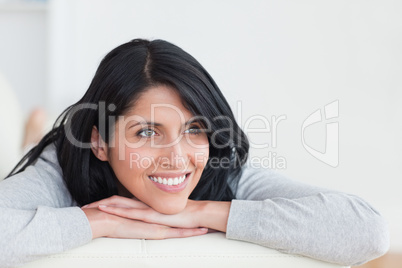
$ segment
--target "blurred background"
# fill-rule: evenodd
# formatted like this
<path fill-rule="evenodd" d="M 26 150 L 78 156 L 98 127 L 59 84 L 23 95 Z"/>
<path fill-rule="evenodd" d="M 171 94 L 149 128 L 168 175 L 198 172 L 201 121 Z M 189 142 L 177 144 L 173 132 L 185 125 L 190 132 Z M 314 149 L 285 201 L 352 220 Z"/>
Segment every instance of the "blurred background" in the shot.
<path fill-rule="evenodd" d="M 304 1 L 214 0 L 195 1 L 175 0 L 168 1 L 158 0 L 143 1 L 123 0 L 60 0 L 34 1 L 0 0 L 0 72 L 2 81 L 16 96 L 13 102 L 0 87 L 0 105 L 4 102 L 15 108 L 14 112 L 1 110 L 13 122 L 0 125 L 3 144 L 9 134 L 18 137 L 16 128 L 21 128 L 29 113 L 34 107 L 44 107 L 52 120 L 69 105 L 77 101 L 86 91 L 100 61 L 111 49 L 134 38 L 164 39 L 181 47 L 200 61 L 213 77 L 227 98 L 240 125 L 249 129 L 258 128 L 266 131 L 249 131 L 250 141 L 254 144 L 270 143 L 265 149 L 252 146 L 250 157 L 293 178 L 312 184 L 359 195 L 368 201 L 388 219 L 391 233 L 391 252 L 402 252 L 402 181 L 402 2 L 386 0 L 368 1 L 330 1 L 308 0 Z M 319 109 L 323 118 L 315 123 L 302 127 L 306 119 Z M 324 155 L 330 153 L 333 161 L 329 163 L 311 155 L 312 150 Z M 11 155 L 10 150 L 7 143 L 0 150 L 3 155 Z M 1 167 L 9 171 L 16 160 L 9 156 L 10 163 Z M 325 107 L 332 102 L 336 105 L 325 111 Z M 273 129 L 275 118 L 282 118 Z M 330 109 L 334 117 L 327 118 Z M 337 128 L 326 128 L 331 124 Z"/>

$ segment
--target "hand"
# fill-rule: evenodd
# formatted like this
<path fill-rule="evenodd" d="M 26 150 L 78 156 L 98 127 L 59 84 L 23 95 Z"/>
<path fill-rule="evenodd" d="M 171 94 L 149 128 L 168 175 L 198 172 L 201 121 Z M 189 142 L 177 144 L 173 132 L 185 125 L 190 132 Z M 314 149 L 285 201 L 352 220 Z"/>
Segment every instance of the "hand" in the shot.
<path fill-rule="evenodd" d="M 198 201 L 188 200 L 186 208 L 178 214 L 170 215 L 163 214 L 156 211 L 147 205 L 135 198 L 127 198 L 119 196 L 114 196 L 90 204 L 86 207 L 93 208 L 99 207 L 97 208 L 104 212 L 121 217 L 140 221 L 150 223 L 158 224 L 166 226 L 182 228 L 188 228 L 205 227 L 224 232 L 226 232 L 226 228 L 230 209 L 231 202 L 215 201 Z"/>
<path fill-rule="evenodd" d="M 185 209 L 180 213 L 172 215 L 168 215 L 160 213 L 144 203 L 134 198 L 129 198 L 118 196 L 113 196 L 96 202 L 95 202 L 83 207 L 84 208 L 97 208 L 101 211 L 121 217 L 138 221 L 163 225 L 171 227 L 182 228 L 196 228 L 201 226 L 197 212 L 201 209 L 202 201 L 197 201 L 189 200 Z"/>
<path fill-rule="evenodd" d="M 172 227 L 160 224 L 148 223 L 140 221 L 109 214 L 99 210 L 95 207 L 87 205 L 82 208 L 90 223 L 93 235 L 93 238 L 102 237 L 125 238 L 148 239 L 154 239 L 177 238 L 201 235 L 207 233 L 208 229 L 204 228 L 172 228 Z M 136 204 L 143 207 L 147 206 L 141 202 Z"/>

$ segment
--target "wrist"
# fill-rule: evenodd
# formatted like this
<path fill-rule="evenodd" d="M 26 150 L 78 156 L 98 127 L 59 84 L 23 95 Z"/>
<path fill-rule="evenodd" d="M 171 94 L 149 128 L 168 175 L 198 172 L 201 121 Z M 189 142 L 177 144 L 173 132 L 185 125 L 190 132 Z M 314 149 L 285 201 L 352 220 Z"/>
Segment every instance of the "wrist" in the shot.
<path fill-rule="evenodd" d="M 100 237 L 105 237 L 109 236 L 110 230 L 114 229 L 113 228 L 113 221 L 111 218 L 112 215 L 110 215 L 97 209 L 98 208 L 91 208 L 89 209 L 83 209 L 83 210 L 87 217 L 92 231 L 92 239 L 94 239 Z"/>
<path fill-rule="evenodd" d="M 201 201 L 200 208 L 200 213 L 198 213 L 199 217 L 200 226 L 205 227 L 219 231 L 226 232 L 227 225 L 230 209 L 231 201 Z"/>

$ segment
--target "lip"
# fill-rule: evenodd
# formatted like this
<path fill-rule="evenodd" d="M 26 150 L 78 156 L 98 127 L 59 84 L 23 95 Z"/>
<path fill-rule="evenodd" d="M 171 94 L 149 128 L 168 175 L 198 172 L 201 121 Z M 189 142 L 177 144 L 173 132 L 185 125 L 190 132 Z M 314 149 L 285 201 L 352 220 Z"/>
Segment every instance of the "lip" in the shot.
<path fill-rule="evenodd" d="M 190 171 L 186 171 L 182 172 L 168 173 L 159 173 L 151 174 L 148 176 L 158 177 L 167 178 L 171 178 L 180 177 L 184 175 L 186 175 L 192 172 Z"/>
<path fill-rule="evenodd" d="M 170 193 L 175 193 L 180 192 L 185 189 L 193 173 L 189 173 L 159 173 L 150 175 L 148 176 L 159 177 L 170 178 L 179 177 L 185 175 L 186 175 L 186 177 L 182 183 L 178 185 L 167 185 L 158 183 L 154 181 L 148 177 L 149 180 L 157 187 L 161 190 Z"/>

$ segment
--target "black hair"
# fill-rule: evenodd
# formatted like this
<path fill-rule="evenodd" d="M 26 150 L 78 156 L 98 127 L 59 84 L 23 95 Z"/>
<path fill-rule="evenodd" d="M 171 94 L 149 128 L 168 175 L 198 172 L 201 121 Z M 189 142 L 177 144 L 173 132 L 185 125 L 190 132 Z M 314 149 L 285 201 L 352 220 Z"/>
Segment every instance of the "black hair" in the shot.
<path fill-rule="evenodd" d="M 155 85 L 166 85 L 178 91 L 184 105 L 193 115 L 205 118 L 210 122 L 210 130 L 207 134 L 209 142 L 209 158 L 198 184 L 190 195 L 191 199 L 202 200 L 231 201 L 235 196 L 229 185 L 237 186 L 242 164 L 246 163 L 249 147 L 248 138 L 237 124 L 231 109 L 225 98 L 212 78 L 196 59 L 180 48 L 164 40 L 152 40 L 135 39 L 117 47 L 107 54 L 101 62 L 87 91 L 78 102 L 68 107 L 57 119 L 52 130 L 43 137 L 39 144 L 26 154 L 8 176 L 9 177 L 22 171 L 30 165 L 34 164 L 46 146 L 54 143 L 56 147 L 57 157 L 63 173 L 63 178 L 69 191 L 76 202 L 80 205 L 86 204 L 118 194 L 116 182 L 117 178 L 108 162 L 100 161 L 93 153 L 90 147 L 81 145 L 90 143 L 93 126 L 100 127 L 100 122 L 105 122 L 106 131 L 100 131 L 101 138 L 108 143 L 111 131 L 106 130 L 113 128 L 115 122 L 109 122 L 109 118 L 115 118 L 126 113 L 144 91 Z M 224 167 L 215 167 L 210 164 L 211 159 L 226 159 L 229 164 Z M 77 146 L 69 137 L 73 137 L 81 146 Z M 101 103 L 104 109 L 100 109 Z"/>

